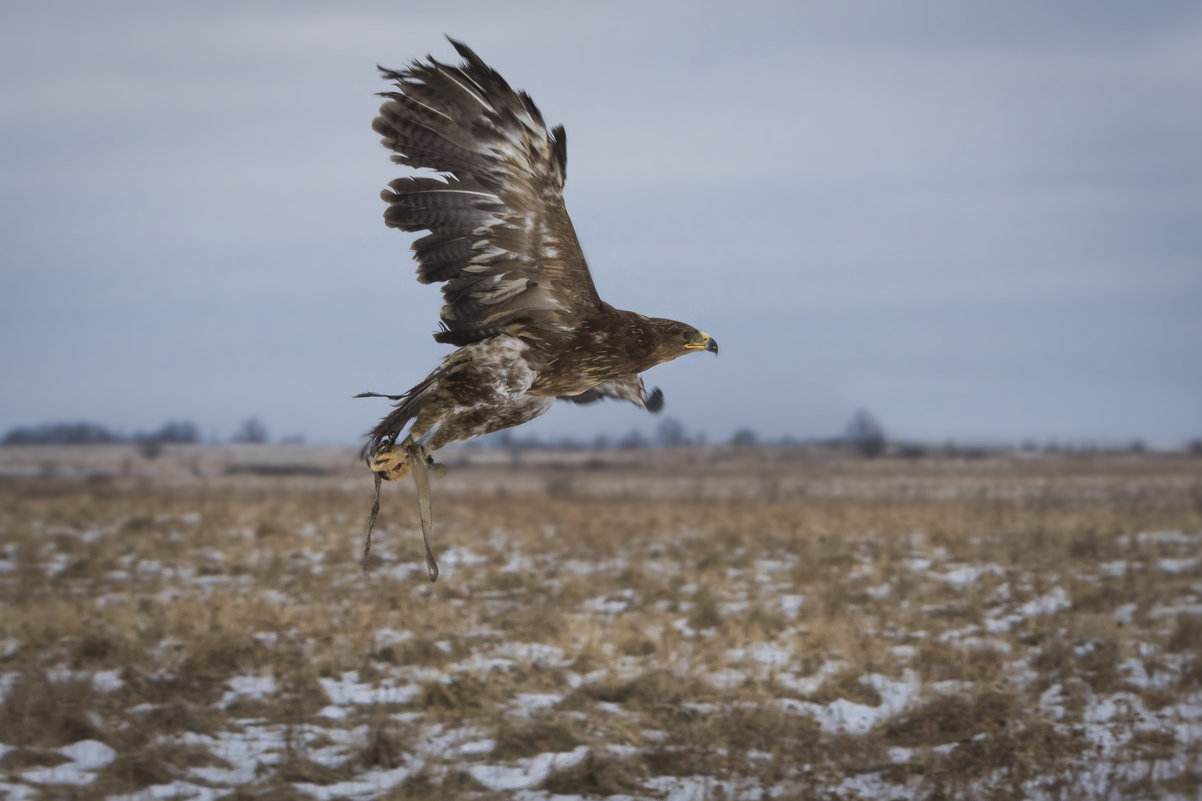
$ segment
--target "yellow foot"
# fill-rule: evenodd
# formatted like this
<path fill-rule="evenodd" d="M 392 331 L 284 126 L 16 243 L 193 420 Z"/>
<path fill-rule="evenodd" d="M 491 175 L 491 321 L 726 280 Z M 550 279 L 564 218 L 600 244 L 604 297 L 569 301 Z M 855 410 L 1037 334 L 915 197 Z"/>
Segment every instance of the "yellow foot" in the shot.
<path fill-rule="evenodd" d="M 409 462 L 408 456 L 404 449 L 393 446 L 386 446 L 375 453 L 371 458 L 370 469 L 379 475 L 382 479 L 390 481 L 405 478 L 409 473 L 411 468 Z"/>

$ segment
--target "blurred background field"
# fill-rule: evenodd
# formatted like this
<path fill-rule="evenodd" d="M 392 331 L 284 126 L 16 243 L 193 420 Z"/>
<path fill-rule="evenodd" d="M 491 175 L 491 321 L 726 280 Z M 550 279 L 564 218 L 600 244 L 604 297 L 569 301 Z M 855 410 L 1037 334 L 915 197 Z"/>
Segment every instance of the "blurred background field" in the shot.
<path fill-rule="evenodd" d="M 358 565 L 372 483 L 353 449 L 299 445 L 166 446 L 151 459 L 128 445 L 0 447 L 0 789 L 11 798 L 672 798 L 1195 798 L 1202 780 L 1202 459 L 1186 454 L 1127 453 L 880 456 L 822 448 L 686 448 L 643 451 L 447 451 L 448 474 L 435 483 L 435 548 L 444 573 L 435 585 L 425 579 L 413 488 L 387 485 L 369 570 Z"/>

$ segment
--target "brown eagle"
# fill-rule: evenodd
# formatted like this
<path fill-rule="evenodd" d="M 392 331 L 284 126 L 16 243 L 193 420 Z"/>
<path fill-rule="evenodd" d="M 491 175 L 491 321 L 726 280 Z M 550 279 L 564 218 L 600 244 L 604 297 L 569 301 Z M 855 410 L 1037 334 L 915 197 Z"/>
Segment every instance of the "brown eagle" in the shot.
<path fill-rule="evenodd" d="M 410 176 L 394 179 L 383 193 L 386 225 L 410 232 L 429 231 L 412 244 L 420 283 L 441 283 L 444 300 L 436 341 L 458 346 L 430 375 L 403 395 L 360 394 L 396 400 L 395 408 L 371 431 L 364 455 L 377 478 L 377 506 L 379 481 L 403 477 L 412 467 L 418 485 L 424 532 L 428 534 L 429 501 L 425 470 L 431 454 L 445 445 L 525 423 L 548 411 L 556 398 L 585 404 L 604 398 L 623 399 L 654 412 L 663 406 L 661 391 L 646 392 L 641 372 L 695 350 L 718 353 L 716 340 L 686 323 L 615 309 L 599 297 L 563 201 L 567 154 L 565 130 L 561 125 L 548 132 L 540 112 L 527 93 L 515 90 L 467 46 L 449 40 L 466 62 L 456 68 L 429 58 L 400 71 L 378 68 L 394 84 L 372 125 L 396 163 L 436 171 L 441 177 Z M 426 543 L 432 581 L 438 573 Z M 397 438 L 412 420 L 410 431 L 398 447 Z"/>

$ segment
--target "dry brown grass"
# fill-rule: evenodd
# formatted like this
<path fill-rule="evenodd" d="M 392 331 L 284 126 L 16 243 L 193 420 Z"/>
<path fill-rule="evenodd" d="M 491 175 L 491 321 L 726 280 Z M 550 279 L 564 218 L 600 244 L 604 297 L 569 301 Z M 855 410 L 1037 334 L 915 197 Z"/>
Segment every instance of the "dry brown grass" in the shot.
<path fill-rule="evenodd" d="M 82 452 L 5 449 L 0 454 L 0 744 L 0 786 L 41 787 L 38 771 L 70 765 L 61 749 L 86 740 L 101 741 L 117 754 L 69 797 L 100 797 L 180 782 L 219 788 L 231 799 L 303 798 L 299 787 L 324 787 L 343 797 L 503 797 L 484 766 L 544 771 L 530 789 L 546 794 L 664 796 L 668 782 L 701 781 L 710 797 L 738 796 L 743 786 L 771 787 L 779 797 L 1059 797 L 1103 760 L 1105 787 L 1151 795 L 1198 792 L 1202 749 L 1187 716 L 1202 706 L 1202 461 L 1154 455 L 1033 459 L 877 461 L 767 451 L 641 454 L 642 462 L 554 465 L 527 454 L 521 466 L 472 464 L 467 452 L 435 488 L 436 540 L 444 575 L 435 586 L 423 580 L 415 503 L 409 486 L 387 487 L 370 573 L 356 562 L 371 487 L 349 454 L 301 448 L 225 452 L 170 449 L 153 463 L 103 447 Z M 846 730 L 821 716 L 837 708 L 872 717 L 864 729 Z M 349 789 L 364 776 L 381 783 L 374 795 Z M 909 695 L 887 711 L 898 686 Z"/>

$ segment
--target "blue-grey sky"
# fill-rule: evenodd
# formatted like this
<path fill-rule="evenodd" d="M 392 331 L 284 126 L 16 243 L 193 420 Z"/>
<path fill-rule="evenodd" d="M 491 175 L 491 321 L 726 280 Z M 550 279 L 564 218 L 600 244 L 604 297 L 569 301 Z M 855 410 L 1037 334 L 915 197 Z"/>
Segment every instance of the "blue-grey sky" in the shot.
<path fill-rule="evenodd" d="M 766 436 L 830 436 L 865 407 L 895 436 L 931 440 L 1131 440 L 1171 446 L 1202 434 L 1202 2 L 613 2 L 6 3 L 0 11 L 0 270 L 0 427 L 86 418 L 129 432 L 184 418 L 223 438 L 254 414 L 276 435 L 301 434 L 314 441 L 353 441 L 387 410 L 383 402 L 349 399 L 358 390 L 401 392 L 422 378 L 448 349 L 433 342 L 440 294 L 414 282 L 408 235 L 384 227 L 378 190 L 399 173 L 369 127 L 383 86 L 374 70 L 426 55 L 454 58 L 444 33 L 463 39 L 569 132 L 568 204 L 601 294 L 614 305 L 692 322 L 721 341 L 721 356 L 694 355 L 650 371 L 647 382 L 665 389 L 667 414 L 717 440 L 746 425 Z M 658 421 L 629 405 L 559 406 L 526 431 L 551 436 L 652 431 Z"/>

